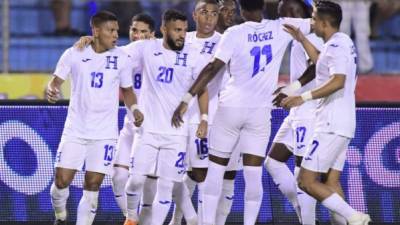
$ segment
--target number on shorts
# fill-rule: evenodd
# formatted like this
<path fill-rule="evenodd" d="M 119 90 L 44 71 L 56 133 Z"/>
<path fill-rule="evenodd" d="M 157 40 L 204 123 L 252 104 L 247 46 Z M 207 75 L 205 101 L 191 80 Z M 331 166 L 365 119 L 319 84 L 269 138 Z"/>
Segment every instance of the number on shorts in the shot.
<path fill-rule="evenodd" d="M 319 147 L 319 142 L 317 140 L 313 140 L 312 145 L 312 149 L 308 156 L 304 159 L 307 160 L 311 160 L 311 157 L 317 149 L 318 145 Z"/>
<path fill-rule="evenodd" d="M 111 145 L 105 145 L 104 148 L 105 148 L 104 161 L 111 162 L 113 159 L 114 147 Z"/>
<path fill-rule="evenodd" d="M 296 139 L 297 143 L 303 143 L 304 141 L 305 136 L 306 132 L 306 127 L 302 126 L 303 127 L 297 127 L 296 130 Z"/>
<path fill-rule="evenodd" d="M 180 168 L 184 168 L 184 164 L 185 152 L 179 152 L 178 155 L 178 159 L 175 164 L 175 167 Z"/>
<path fill-rule="evenodd" d="M 208 151 L 207 138 L 203 139 L 196 139 L 195 141 L 197 150 L 197 154 L 199 155 L 201 160 L 202 160 L 208 157 Z"/>

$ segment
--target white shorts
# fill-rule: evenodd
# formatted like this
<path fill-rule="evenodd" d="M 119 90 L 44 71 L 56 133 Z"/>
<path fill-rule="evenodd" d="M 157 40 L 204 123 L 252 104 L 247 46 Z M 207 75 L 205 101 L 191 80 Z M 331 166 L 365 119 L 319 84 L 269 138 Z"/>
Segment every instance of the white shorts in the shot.
<path fill-rule="evenodd" d="M 234 150 L 240 138 L 240 152 L 244 154 L 250 154 L 262 157 L 266 157 L 266 150 L 269 139 L 271 127 L 271 108 L 250 108 L 228 107 L 219 107 L 214 118 L 213 125 L 210 131 L 210 151 L 217 156 L 222 157 L 227 154 L 231 154 Z"/>
<path fill-rule="evenodd" d="M 55 166 L 56 167 L 64 168 L 69 169 L 82 170 L 84 165 L 86 171 L 96 172 L 109 175 L 113 172 L 112 167 L 113 167 L 115 150 L 116 141 L 115 139 L 103 140 L 92 140 L 79 138 L 63 135 L 60 142 L 57 152 Z"/>
<path fill-rule="evenodd" d="M 133 123 L 126 119 L 125 119 L 123 128 L 121 129 L 117 144 L 116 150 L 115 160 L 114 164 L 122 165 L 125 166 L 129 167 L 130 157 L 135 133 L 137 130 Z"/>
<path fill-rule="evenodd" d="M 283 122 L 280 127 L 273 141 L 275 143 L 281 143 L 285 145 L 294 155 L 299 156 L 304 156 L 307 146 L 313 136 L 314 124 L 314 120 L 310 119 L 306 120 L 292 120 L 287 117 Z"/>
<path fill-rule="evenodd" d="M 197 127 L 198 129 L 198 124 L 189 124 L 189 132 L 187 148 L 186 157 L 186 162 L 188 170 L 191 170 L 191 168 L 208 168 L 208 152 L 209 148 L 208 143 L 208 138 L 203 139 L 199 139 L 196 135 Z M 227 167 L 227 171 L 235 171 L 241 168 L 241 157 L 240 150 L 236 151 L 235 149 L 232 154 L 229 162 Z M 208 131 L 210 131 L 212 125 L 209 125 Z M 209 137 L 210 132 L 207 133 Z"/>
<path fill-rule="evenodd" d="M 301 165 L 304 168 L 316 172 L 324 173 L 328 172 L 330 168 L 340 171 L 344 170 L 343 169 L 346 158 L 347 149 L 350 142 L 350 138 L 349 138 L 332 133 L 321 133 L 317 132 L 319 133 L 314 133 L 312 140 L 307 147 L 306 153 Z"/>
<path fill-rule="evenodd" d="M 130 174 L 148 175 L 160 177 L 177 182 L 182 182 L 183 176 L 186 171 L 185 164 L 185 160 L 187 137 L 185 136 L 149 133 L 146 132 L 142 133 L 137 133 L 134 141 L 130 164 Z"/>

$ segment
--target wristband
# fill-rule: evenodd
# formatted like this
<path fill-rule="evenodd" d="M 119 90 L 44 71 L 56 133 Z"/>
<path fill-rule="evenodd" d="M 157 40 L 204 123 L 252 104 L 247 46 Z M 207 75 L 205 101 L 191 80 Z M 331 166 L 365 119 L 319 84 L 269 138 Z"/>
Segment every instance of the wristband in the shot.
<path fill-rule="evenodd" d="M 289 85 L 285 87 L 282 89 L 282 93 L 286 94 L 287 95 L 292 95 L 298 90 L 302 87 L 301 83 L 297 80 L 295 81 Z"/>
<path fill-rule="evenodd" d="M 132 106 L 131 104 L 130 110 L 132 113 L 136 110 L 138 110 L 138 105 L 137 104 L 133 104 Z"/>
<path fill-rule="evenodd" d="M 301 94 L 301 98 L 302 98 L 304 102 L 310 100 L 314 99 L 313 98 L 311 91 L 306 91 L 308 92 L 303 92 L 305 93 Z"/>
<path fill-rule="evenodd" d="M 202 114 L 201 116 L 201 120 L 204 121 L 208 122 L 208 115 L 206 114 Z"/>
<path fill-rule="evenodd" d="M 187 93 L 183 96 L 182 101 L 183 102 L 187 104 L 189 104 L 193 97 L 189 92 Z"/>

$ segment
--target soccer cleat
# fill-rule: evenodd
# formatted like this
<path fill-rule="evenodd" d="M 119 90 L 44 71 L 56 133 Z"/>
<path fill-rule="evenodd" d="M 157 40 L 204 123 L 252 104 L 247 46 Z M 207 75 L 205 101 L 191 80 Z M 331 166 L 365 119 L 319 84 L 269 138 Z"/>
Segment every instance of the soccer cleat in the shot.
<path fill-rule="evenodd" d="M 66 220 L 62 220 L 58 219 L 54 222 L 54 225 L 67 225 L 67 224 Z"/>
<path fill-rule="evenodd" d="M 371 220 L 369 215 L 368 214 L 360 213 L 362 212 L 357 212 L 357 213 L 351 216 L 348 220 L 348 224 L 351 225 L 368 225 Z"/>
<path fill-rule="evenodd" d="M 124 225 L 138 225 L 139 224 L 138 221 L 131 220 L 127 218 L 124 223 Z"/>

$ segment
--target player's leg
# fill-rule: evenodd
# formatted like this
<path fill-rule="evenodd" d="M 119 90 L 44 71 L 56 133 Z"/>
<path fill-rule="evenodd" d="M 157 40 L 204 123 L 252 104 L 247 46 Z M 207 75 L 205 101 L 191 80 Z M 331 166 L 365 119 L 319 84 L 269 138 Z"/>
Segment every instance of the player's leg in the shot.
<path fill-rule="evenodd" d="M 185 157 L 186 152 L 182 151 L 182 149 L 186 149 L 187 144 L 187 140 L 185 136 L 160 135 L 160 139 L 162 139 L 163 143 L 160 150 L 157 162 L 157 168 L 156 175 L 158 176 L 157 191 L 153 204 L 152 225 L 163 224 L 168 213 L 172 202 L 172 193 L 175 182 L 180 183 L 182 182 L 185 171 L 185 167 L 184 163 Z M 197 224 L 197 216 L 195 213 L 189 218 L 185 218 L 188 224 Z"/>
<path fill-rule="evenodd" d="M 314 134 L 312 143 L 308 147 L 306 154 L 303 160 L 299 176 L 299 187 L 319 201 L 331 211 L 337 213 L 346 218 L 347 222 L 351 225 L 356 224 L 367 224 L 370 219 L 368 215 L 358 212 L 345 202 L 343 198 L 333 190 L 326 184 L 322 183 L 319 179 L 321 173 L 327 173 L 328 171 L 333 165 L 338 164 L 337 160 L 342 160 L 341 165 L 344 165 L 344 161 L 345 157 L 339 157 L 345 153 L 350 139 L 333 134 L 323 133 Z"/>
<path fill-rule="evenodd" d="M 224 225 L 231 210 L 232 205 L 234 197 L 234 180 L 236 176 L 236 170 L 230 170 L 225 172 L 223 180 L 222 191 L 220 196 L 217 210 L 216 215 L 216 225 Z M 227 166 L 228 170 L 229 169 L 232 158 L 233 159 L 232 157 Z"/>
<path fill-rule="evenodd" d="M 130 170 L 129 171 L 130 175 L 126 185 L 125 190 L 127 197 L 127 218 L 124 224 L 126 225 L 137 224 L 139 223 L 139 216 L 137 212 L 141 198 L 142 193 L 144 184 L 147 178 L 147 175 L 155 173 L 154 169 L 156 168 L 157 156 L 159 152 L 159 142 L 154 136 L 156 135 L 144 132 L 146 133 L 136 135 L 132 153 L 131 154 Z"/>
<path fill-rule="evenodd" d="M 245 182 L 245 198 L 244 221 L 244 225 L 254 225 L 256 222 L 261 204 L 263 194 L 262 177 L 262 167 L 266 154 L 266 149 L 270 134 L 270 109 L 266 108 L 258 108 L 256 109 L 248 109 L 246 121 L 243 126 L 240 135 L 240 140 L 242 148 L 243 158 L 243 174 Z"/>
<path fill-rule="evenodd" d="M 157 190 L 157 177 L 155 176 L 147 176 L 147 177 L 144 184 L 142 196 L 141 201 L 141 205 L 139 215 L 139 220 L 141 224 L 146 225 L 151 225 L 152 213 L 152 204 L 155 198 L 155 197 Z"/>
<path fill-rule="evenodd" d="M 246 115 L 241 108 L 225 107 L 219 107 L 214 118 L 214 122 L 210 132 L 210 136 L 209 149 L 210 147 L 208 171 L 204 184 L 204 189 L 202 199 L 203 224 L 215 224 L 216 215 L 219 199 L 221 195 L 224 175 L 231 153 L 239 138 L 240 128 L 240 123 L 242 123 L 244 115 Z"/>
<path fill-rule="evenodd" d="M 81 170 L 84 162 L 85 154 L 86 150 L 81 139 L 78 139 L 65 136 L 62 136 L 60 144 L 57 153 L 55 165 L 56 169 L 54 182 L 51 187 L 50 192 L 52 205 L 55 212 L 56 222 L 61 224 L 65 221 L 67 216 L 66 203 L 69 196 L 69 187 L 74 177 L 77 170 Z"/>
<path fill-rule="evenodd" d="M 83 191 L 83 195 L 79 203 L 77 213 L 77 225 L 85 225 L 92 224 L 94 220 L 97 210 L 99 190 L 100 186 L 103 181 L 105 174 L 109 175 L 112 173 L 113 167 L 114 157 L 116 148 L 116 140 L 88 140 L 86 146 L 87 151 L 85 161 L 85 166 L 86 170 L 85 175 Z"/>
<path fill-rule="evenodd" d="M 294 176 L 297 181 L 303 157 L 305 155 L 306 147 L 312 140 L 314 127 L 314 119 L 304 119 L 302 120 L 293 121 L 293 136 L 295 136 L 293 141 L 294 145 L 295 165 Z M 316 220 L 316 199 L 309 195 L 298 187 L 297 182 L 296 181 L 297 193 L 297 197 L 300 207 L 302 224 L 307 225 L 314 225 Z"/>
<path fill-rule="evenodd" d="M 175 209 L 173 217 L 170 222 L 170 225 L 180 225 L 182 221 L 183 216 L 188 219 L 185 220 L 194 221 L 197 217 L 197 221 L 199 219 L 197 215 L 191 200 L 191 195 L 192 197 L 193 192 L 190 192 L 184 181 L 182 182 L 176 182 L 174 183 L 173 194 L 173 199 L 175 202 Z M 199 221 L 198 222 L 198 224 L 202 224 Z"/>
<path fill-rule="evenodd" d="M 129 120 L 125 119 L 124 126 L 121 130 L 117 145 L 114 167 L 113 169 L 114 171 L 112 178 L 112 187 L 115 199 L 119 207 L 125 216 L 127 212 L 126 207 L 126 201 L 125 186 L 129 176 L 129 163 L 130 155 L 132 147 L 134 134 L 133 128 L 133 124 L 130 124 Z"/>

